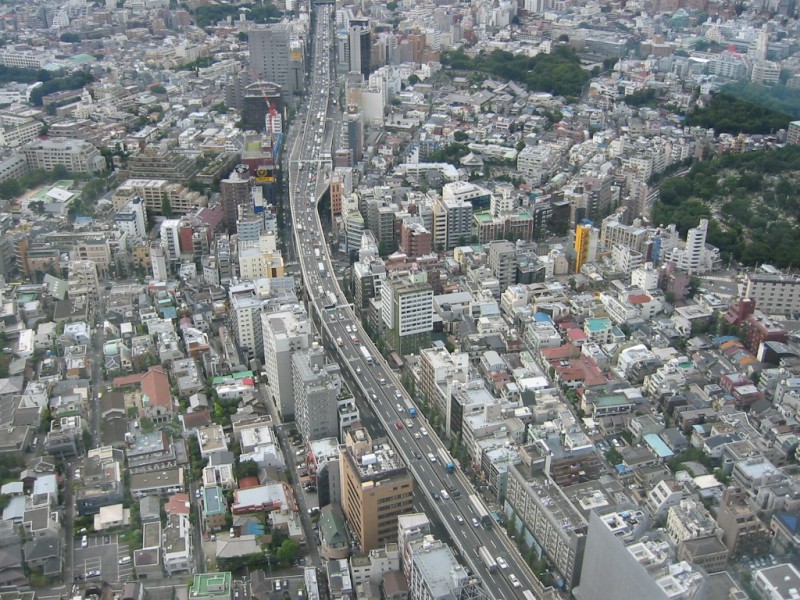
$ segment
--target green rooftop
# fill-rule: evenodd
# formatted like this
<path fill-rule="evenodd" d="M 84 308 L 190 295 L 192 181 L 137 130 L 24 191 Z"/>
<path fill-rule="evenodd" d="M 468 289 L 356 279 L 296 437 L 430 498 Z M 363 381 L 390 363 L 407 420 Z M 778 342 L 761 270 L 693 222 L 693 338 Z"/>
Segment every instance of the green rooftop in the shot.
<path fill-rule="evenodd" d="M 478 212 L 474 213 L 474 217 L 477 221 L 482 222 L 492 222 L 493 218 L 492 214 L 488 211 L 484 211 L 482 212 Z"/>
<path fill-rule="evenodd" d="M 600 318 L 590 318 L 586 320 L 586 324 L 588 327 L 590 332 L 597 332 L 605 330 L 611 328 L 612 324 L 611 320 L 605 316 Z"/>
<path fill-rule="evenodd" d="M 230 596 L 232 576 L 230 572 L 223 572 L 219 573 L 215 573 L 195 574 L 192 585 L 190 589 L 190 597 L 217 597 Z"/>
<path fill-rule="evenodd" d="M 590 399 L 595 406 L 605 408 L 605 407 L 616 406 L 631 404 L 631 402 L 625 395 L 608 395 Z"/>

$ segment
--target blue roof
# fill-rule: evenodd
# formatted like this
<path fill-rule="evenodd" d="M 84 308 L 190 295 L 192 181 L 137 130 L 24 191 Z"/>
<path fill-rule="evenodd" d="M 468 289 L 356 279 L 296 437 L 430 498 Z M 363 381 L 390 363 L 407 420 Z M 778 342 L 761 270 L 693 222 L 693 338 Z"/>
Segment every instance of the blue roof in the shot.
<path fill-rule="evenodd" d="M 534 321 L 537 322 L 547 322 L 551 323 L 553 322 L 551 316 L 545 313 L 540 312 L 536 312 L 534 315 Z"/>
<path fill-rule="evenodd" d="M 674 456 L 674 453 L 658 435 L 653 433 L 642 436 L 645 442 L 656 454 L 660 459 L 668 458 Z"/>
<path fill-rule="evenodd" d="M 177 312 L 175 306 L 168 306 L 164 307 L 159 307 L 162 314 L 163 318 L 171 319 L 175 319 L 177 316 Z"/>
<path fill-rule="evenodd" d="M 795 533 L 800 529 L 800 518 L 798 515 L 791 513 L 780 513 L 774 516 L 779 520 L 790 532 Z"/>
<path fill-rule="evenodd" d="M 630 468 L 625 465 L 621 463 L 616 465 L 615 464 L 615 468 L 619 474 L 624 474 L 630 472 Z"/>

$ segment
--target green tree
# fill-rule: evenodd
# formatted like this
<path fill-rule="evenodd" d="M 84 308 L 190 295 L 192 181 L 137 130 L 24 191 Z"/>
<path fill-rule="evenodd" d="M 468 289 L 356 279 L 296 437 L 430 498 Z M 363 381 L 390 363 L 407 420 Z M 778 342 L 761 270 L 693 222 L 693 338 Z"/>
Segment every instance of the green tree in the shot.
<path fill-rule="evenodd" d="M 237 480 L 240 480 L 246 477 L 253 477 L 258 475 L 259 469 L 258 464 L 253 460 L 238 461 L 234 468 L 234 474 Z"/>
<path fill-rule="evenodd" d="M 171 202 L 168 195 L 165 191 L 162 195 L 161 209 L 162 215 L 168 218 L 172 217 L 172 209 Z"/>
<path fill-rule="evenodd" d="M 276 554 L 280 561 L 285 564 L 291 564 L 296 559 L 299 548 L 298 543 L 290 539 L 285 539 L 277 550 Z"/>
<path fill-rule="evenodd" d="M 80 42 L 80 37 L 78 34 L 70 32 L 66 32 L 61 34 L 59 38 L 61 42 L 68 43 L 76 43 Z"/>
<path fill-rule="evenodd" d="M 469 139 L 469 135 L 465 132 L 460 130 L 454 132 L 454 140 L 457 142 L 464 142 L 468 140 Z"/>
<path fill-rule="evenodd" d="M 157 84 L 150 86 L 149 90 L 153 93 L 156 94 L 163 95 L 167 93 L 167 90 L 165 86 L 161 84 Z"/>

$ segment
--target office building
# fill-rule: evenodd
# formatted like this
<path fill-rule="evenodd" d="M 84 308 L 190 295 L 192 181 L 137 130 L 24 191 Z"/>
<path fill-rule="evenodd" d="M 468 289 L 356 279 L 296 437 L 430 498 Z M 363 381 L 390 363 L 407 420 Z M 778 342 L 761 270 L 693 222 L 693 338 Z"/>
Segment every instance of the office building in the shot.
<path fill-rule="evenodd" d="M 298 49 L 298 42 L 292 40 L 290 26 L 286 23 L 278 23 L 257 26 L 248 30 L 248 46 L 250 53 L 250 70 L 255 79 L 277 84 L 281 89 L 284 99 L 303 89 L 303 81 L 302 72 L 298 74 L 295 63 L 302 63 L 302 48 Z M 300 53 L 299 60 L 296 54 Z"/>
<path fill-rule="evenodd" d="M 41 169 L 47 171 L 52 171 L 58 166 L 63 166 L 68 172 L 93 174 L 102 172 L 106 170 L 106 160 L 93 145 L 83 140 L 60 138 L 52 138 L 50 139 L 36 139 L 24 145 L 21 152 L 25 158 L 29 170 Z"/>
<path fill-rule="evenodd" d="M 326 363 L 324 349 L 315 342 L 310 349 L 295 352 L 292 356 L 292 370 L 295 401 L 295 421 L 301 435 L 306 442 L 327 438 L 339 438 L 339 411 L 338 400 L 343 388 L 338 364 Z"/>
<path fill-rule="evenodd" d="M 387 331 L 387 340 L 391 348 L 402 355 L 418 352 L 422 348 L 430 346 L 431 335 L 433 327 L 433 291 L 427 280 L 427 274 L 423 271 L 417 271 L 383 280 L 381 287 L 381 313 L 383 324 Z"/>
<path fill-rule="evenodd" d="M 311 324 L 307 319 L 306 311 L 300 303 L 272 312 L 265 312 L 260 315 L 264 353 L 264 366 L 272 399 L 284 421 L 289 420 L 295 416 L 295 405 L 294 382 L 292 375 L 292 355 L 296 352 L 307 350 L 311 343 Z"/>
<path fill-rule="evenodd" d="M 240 206 L 247 207 L 252 206 L 251 192 L 253 188 L 253 180 L 250 176 L 246 167 L 240 166 L 235 169 L 228 177 L 220 181 L 220 195 L 221 203 L 224 215 L 224 225 L 229 233 L 236 233 L 236 225 Z"/>
<path fill-rule="evenodd" d="M 463 587 L 468 584 L 470 578 L 464 566 L 459 563 L 448 545 L 430 536 L 426 536 L 424 539 L 410 543 L 410 567 L 409 588 L 410 598 L 437 600 L 454 600 L 464 597 L 461 593 Z"/>
<path fill-rule="evenodd" d="M 459 405 L 452 401 L 454 385 L 459 383 L 466 384 L 469 374 L 469 354 L 458 352 L 450 353 L 442 343 L 438 342 L 433 348 L 419 348 L 419 390 L 428 400 L 442 418 L 447 436 L 452 436 L 454 427 L 458 429 L 462 420 L 462 414 L 453 415 L 454 409 Z"/>
<path fill-rule="evenodd" d="M 349 67 L 350 72 L 357 72 L 362 74 L 368 80 L 371 70 L 371 52 L 372 46 L 371 37 L 371 27 L 368 19 L 360 18 L 351 18 L 349 22 L 348 33 Z"/>
<path fill-rule="evenodd" d="M 767 552 L 770 540 L 770 531 L 761 520 L 751 506 L 746 492 L 736 487 L 730 487 L 723 492 L 717 517 L 717 522 L 723 533 L 723 540 L 731 555 L 736 556 L 745 553 L 752 556 L 760 555 Z"/>
<path fill-rule="evenodd" d="M 361 553 L 396 542 L 398 533 L 398 516 L 413 511 L 413 495 L 414 481 L 397 453 L 386 439 L 372 440 L 364 428 L 347 430 L 344 443 L 340 448 L 340 463 L 342 487 L 342 508 Z"/>

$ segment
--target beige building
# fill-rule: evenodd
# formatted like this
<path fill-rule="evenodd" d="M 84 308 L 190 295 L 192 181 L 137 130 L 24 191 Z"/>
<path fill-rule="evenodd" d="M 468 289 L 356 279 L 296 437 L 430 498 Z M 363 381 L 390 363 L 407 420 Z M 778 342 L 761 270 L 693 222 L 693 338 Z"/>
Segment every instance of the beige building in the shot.
<path fill-rule="evenodd" d="M 342 487 L 342 508 L 355 537 L 360 543 L 360 552 L 366 552 L 397 541 L 399 515 L 413 511 L 413 480 L 396 451 L 391 448 L 388 440 L 372 440 L 365 429 L 355 429 L 346 433 L 344 446 L 340 450 L 340 464 Z"/>
<path fill-rule="evenodd" d="M 170 209 L 174 215 L 186 214 L 194 211 L 200 207 L 205 207 L 209 204 L 207 197 L 197 192 L 190 190 L 179 183 L 171 182 L 165 179 L 128 179 L 115 191 L 112 200 L 114 210 L 118 211 L 123 208 L 128 201 L 137 196 L 141 198 L 144 202 L 147 213 L 161 215 L 165 198 L 169 200 Z"/>
<path fill-rule="evenodd" d="M 77 297 L 82 296 L 89 300 L 95 301 L 99 299 L 100 287 L 96 262 L 88 260 L 72 260 L 69 265 L 69 274 L 68 278 L 69 288 L 69 296 L 73 299 Z"/>

